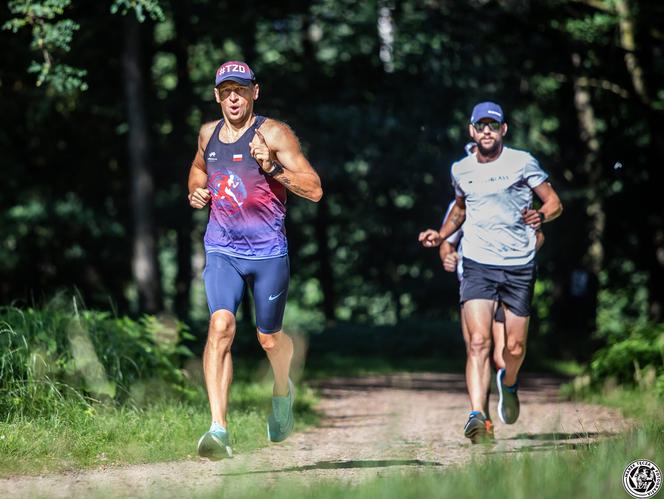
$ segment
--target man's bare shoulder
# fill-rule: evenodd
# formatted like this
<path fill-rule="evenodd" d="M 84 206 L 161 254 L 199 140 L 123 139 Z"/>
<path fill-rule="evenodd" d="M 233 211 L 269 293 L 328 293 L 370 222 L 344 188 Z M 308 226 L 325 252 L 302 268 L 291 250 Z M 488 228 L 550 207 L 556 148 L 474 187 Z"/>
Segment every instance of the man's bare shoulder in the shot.
<path fill-rule="evenodd" d="M 214 130 L 217 125 L 221 120 L 215 120 L 203 124 L 200 128 L 199 133 L 199 139 L 203 139 L 207 142 L 211 136 Z"/>
<path fill-rule="evenodd" d="M 259 128 L 260 132 L 264 135 L 268 143 L 279 144 L 285 141 L 290 141 L 294 140 L 297 141 L 297 137 L 291 127 L 285 123 L 275 119 L 270 118 L 266 118 Z"/>

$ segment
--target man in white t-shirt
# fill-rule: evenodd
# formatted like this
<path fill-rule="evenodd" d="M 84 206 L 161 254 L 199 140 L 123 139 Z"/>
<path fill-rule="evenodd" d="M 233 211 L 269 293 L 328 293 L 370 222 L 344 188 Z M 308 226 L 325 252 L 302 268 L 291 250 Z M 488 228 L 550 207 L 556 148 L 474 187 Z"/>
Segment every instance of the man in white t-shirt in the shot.
<path fill-rule="evenodd" d="M 535 253 L 537 232 L 543 223 L 557 218 L 563 210 L 560 199 L 547 180 L 548 176 L 529 153 L 504 146 L 503 140 L 508 128 L 502 108 L 493 102 L 481 102 L 474 107 L 468 129 L 471 138 L 477 145 L 477 153 L 466 157 L 452 165 L 452 181 L 457 199 L 447 219 L 440 230 L 428 229 L 418 235 L 423 247 L 437 247 L 463 225 L 463 278 L 460 291 L 463 314 L 469 337 L 467 376 L 472 409 L 463 432 L 473 443 L 487 438 L 486 417 L 483 404 L 491 379 L 484 375 L 489 359 L 492 320 L 499 302 L 505 306 L 505 332 L 506 342 L 503 352 L 504 368 L 498 370 L 497 379 L 499 393 L 498 414 L 504 424 L 513 424 L 519 418 L 519 408 L 517 376 L 524 358 L 533 289 L 536 277 Z M 533 209 L 533 191 L 543 203 L 538 210 Z"/>

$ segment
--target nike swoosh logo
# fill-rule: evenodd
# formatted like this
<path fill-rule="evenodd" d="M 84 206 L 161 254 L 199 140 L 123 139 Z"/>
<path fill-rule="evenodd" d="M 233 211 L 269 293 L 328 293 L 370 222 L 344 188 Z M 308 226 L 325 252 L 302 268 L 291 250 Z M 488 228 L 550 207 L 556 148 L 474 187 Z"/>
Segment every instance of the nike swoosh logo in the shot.
<path fill-rule="evenodd" d="M 272 301 L 279 297 L 280 295 L 284 293 L 285 290 L 282 290 L 282 291 L 275 295 L 273 295 L 271 294 L 268 299 L 270 300 L 268 301 Z"/>

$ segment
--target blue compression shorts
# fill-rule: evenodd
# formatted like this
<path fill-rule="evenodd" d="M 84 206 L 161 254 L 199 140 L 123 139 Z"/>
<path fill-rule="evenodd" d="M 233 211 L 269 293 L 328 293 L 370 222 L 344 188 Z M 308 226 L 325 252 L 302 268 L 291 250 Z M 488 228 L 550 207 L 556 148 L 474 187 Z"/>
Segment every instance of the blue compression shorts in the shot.
<path fill-rule="evenodd" d="M 206 253 L 206 264 L 203 274 L 208 305 L 211 314 L 219 310 L 224 309 L 236 314 L 246 286 L 251 289 L 255 304 L 256 325 L 259 331 L 266 334 L 277 332 L 281 330 L 288 292 L 290 269 L 288 255 L 274 258 L 255 260 L 230 256 L 220 253 Z"/>

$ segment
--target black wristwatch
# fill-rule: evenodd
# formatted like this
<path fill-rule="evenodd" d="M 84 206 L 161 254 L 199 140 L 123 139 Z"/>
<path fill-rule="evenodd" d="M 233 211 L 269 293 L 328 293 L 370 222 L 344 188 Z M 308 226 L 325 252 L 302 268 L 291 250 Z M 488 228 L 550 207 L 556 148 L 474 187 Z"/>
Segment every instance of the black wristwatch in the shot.
<path fill-rule="evenodd" d="M 544 223 L 545 221 L 545 216 L 541 211 L 537 211 L 537 213 L 540 219 L 541 223 Z"/>
<path fill-rule="evenodd" d="M 282 165 L 275 161 L 273 161 L 272 164 L 272 168 L 268 171 L 264 170 L 265 174 L 271 177 L 273 177 L 283 172 L 284 170 Z"/>

